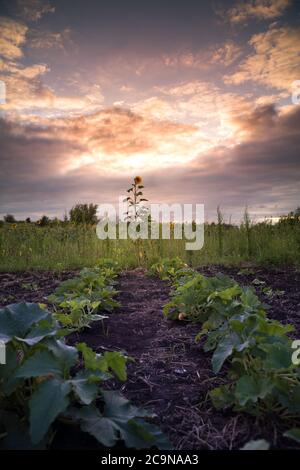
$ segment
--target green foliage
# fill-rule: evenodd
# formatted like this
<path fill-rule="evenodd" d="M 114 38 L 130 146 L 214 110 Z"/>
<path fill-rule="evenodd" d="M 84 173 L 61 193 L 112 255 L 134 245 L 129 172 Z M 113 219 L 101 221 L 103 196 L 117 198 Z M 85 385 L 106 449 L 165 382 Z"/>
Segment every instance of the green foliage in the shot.
<path fill-rule="evenodd" d="M 188 272 L 187 268 L 188 268 L 187 264 L 183 262 L 180 258 L 176 257 L 171 259 L 165 258 L 158 262 L 152 265 L 149 270 L 149 275 L 156 276 L 163 280 L 167 280 L 173 282 L 183 276 Z"/>
<path fill-rule="evenodd" d="M 164 315 L 170 319 L 180 319 L 180 313 L 187 320 L 200 323 L 202 328 L 195 340 L 202 341 L 205 352 L 212 351 L 212 367 L 215 374 L 219 373 L 226 362 L 227 368 L 227 383 L 211 391 L 210 396 L 214 405 L 218 408 L 231 407 L 238 411 L 245 411 L 255 415 L 265 412 L 276 411 L 283 416 L 287 413 L 300 416 L 300 371 L 292 362 L 292 342 L 288 335 L 294 328 L 290 325 L 284 325 L 277 321 L 267 318 L 266 311 L 268 307 L 261 302 L 252 288 L 241 286 L 233 280 L 220 274 L 214 277 L 208 278 L 196 272 L 182 278 L 180 273 L 181 267 L 179 261 L 177 269 L 168 274 L 170 261 L 163 261 L 160 266 L 154 265 L 152 271 L 164 276 L 173 282 L 172 298 L 164 307 Z"/>
<path fill-rule="evenodd" d="M 128 446 L 170 448 L 170 445 L 157 427 L 143 421 L 140 417 L 149 416 L 148 413 L 135 407 L 117 393 L 102 390 L 101 384 L 112 376 L 122 381 L 126 380 L 126 363 L 128 358 L 119 352 L 106 351 L 102 354 L 97 354 L 82 342 L 78 347 L 68 346 L 59 336 L 58 325 L 49 312 L 36 304 L 21 303 L 11 305 L 0 310 L 0 329 L 7 348 L 7 363 L 0 366 L 0 409 L 1 425 L 0 448 L 45 448 L 51 441 L 55 429 L 54 422 L 66 416 L 81 426 L 82 430 L 89 432 L 102 444 L 112 446 L 122 439 Z M 83 365 L 80 355 L 83 354 Z"/>
<path fill-rule="evenodd" d="M 69 213 L 70 221 L 71 222 L 75 224 L 88 224 L 92 225 L 97 224 L 98 220 L 97 215 L 98 204 L 89 203 L 91 204 L 78 204 L 76 205 L 71 209 Z"/>
<path fill-rule="evenodd" d="M 60 323 L 65 328 L 63 332 L 68 333 L 78 331 L 89 326 L 93 322 L 102 320 L 107 317 L 97 312 L 102 311 L 110 312 L 120 304 L 113 298 L 117 293 L 114 287 L 115 283 L 115 278 L 118 271 L 118 265 L 113 260 L 105 260 L 101 260 L 95 268 L 91 269 L 84 268 L 77 277 L 64 281 L 56 288 L 55 292 L 48 297 L 48 300 L 54 305 L 56 310 L 55 317 Z"/>
<path fill-rule="evenodd" d="M 0 310 L 0 340 L 6 343 L 7 364 L 0 366 L 0 416 L 4 420 L 0 435 L 0 448 L 44 448 L 50 443 L 55 431 L 54 422 L 65 416 L 80 425 L 82 430 L 90 433 L 103 445 L 113 446 L 121 439 L 129 446 L 138 448 L 155 446 L 163 448 L 170 448 L 170 444 L 157 427 L 142 420 L 148 413 L 135 407 L 116 392 L 102 391 L 101 384 L 112 377 L 122 381 L 127 380 L 126 363 L 131 359 L 119 352 L 105 351 L 101 354 L 96 353 L 83 342 L 74 347 L 67 345 L 62 338 L 63 335 L 89 326 L 92 322 L 106 317 L 93 313 L 101 309 L 110 310 L 118 304 L 113 298 L 116 293 L 114 286 L 118 267 L 114 261 L 102 259 L 94 269 L 84 269 L 77 278 L 63 282 L 49 298 L 57 308 L 53 315 L 40 305 L 31 303 L 12 304 Z M 22 438 L 17 430 L 22 429 Z"/>
<path fill-rule="evenodd" d="M 16 222 L 16 220 L 14 216 L 15 215 L 9 214 L 8 214 L 4 216 L 4 221 L 5 223 L 9 223 L 11 224 Z"/>
<path fill-rule="evenodd" d="M 38 224 L 42 227 L 48 226 L 49 225 L 51 221 L 49 217 L 45 215 L 43 215 L 39 221 L 36 223 Z"/>
<path fill-rule="evenodd" d="M 185 313 L 187 320 L 204 322 L 214 311 L 218 312 L 226 302 L 227 296 L 230 300 L 234 295 L 237 287 L 230 278 L 220 274 L 213 278 L 207 278 L 202 275 L 189 270 L 183 271 L 180 269 L 171 275 L 174 280 L 179 274 L 179 280 L 174 282 L 175 290 L 171 293 L 172 297 L 169 303 L 164 306 L 164 315 L 168 318 L 176 319 L 181 312 Z M 213 316 L 211 320 L 217 320 L 216 316 Z"/>
<path fill-rule="evenodd" d="M 105 319 L 108 316 L 92 313 L 98 309 L 101 303 L 100 301 L 80 300 L 75 298 L 74 300 L 66 300 L 58 303 L 58 311 L 53 315 L 60 323 L 64 328 L 64 333 L 69 333 L 91 327 L 91 323 Z"/>
<path fill-rule="evenodd" d="M 299 225 L 300 223 L 300 207 L 299 207 L 294 211 L 292 211 L 287 215 L 280 218 L 279 224 L 288 226 Z"/>
<path fill-rule="evenodd" d="M 122 268 L 134 268 L 141 264 L 140 253 L 143 252 L 143 265 L 150 266 L 161 258 L 169 258 L 180 257 L 183 261 L 195 266 L 210 264 L 221 264 L 240 265 L 248 261 L 253 265 L 263 264 L 300 266 L 300 224 L 272 224 L 267 222 L 251 225 L 250 232 L 251 254 L 248 249 L 249 241 L 245 224 L 239 225 L 231 225 L 223 223 L 221 227 L 222 247 L 222 254 L 220 254 L 220 239 L 219 226 L 213 223 L 204 225 L 205 244 L 201 250 L 190 252 L 185 250 L 186 239 L 177 239 L 165 240 L 160 237 L 158 240 L 139 240 L 139 251 L 132 240 L 100 240 L 93 225 L 71 223 L 67 221 L 56 223 L 52 220 L 49 226 L 43 227 L 34 223 L 19 222 L 15 225 L 4 223 L 3 227 L 0 226 L 0 266 L 2 271 L 10 271 L 34 269 L 51 269 L 57 270 L 77 268 L 81 268 L 87 265 L 94 266 L 100 257 L 108 257 L 118 261 Z M 163 232 L 161 223 L 158 232 Z"/>
<path fill-rule="evenodd" d="M 102 395 L 105 405 L 101 414 L 97 408 L 87 407 L 82 407 L 78 414 L 80 419 L 82 430 L 91 434 L 100 442 L 107 447 L 113 447 L 120 437 L 125 443 L 126 447 L 142 448 L 155 446 L 161 449 L 170 449 L 170 443 L 155 425 L 148 423 L 140 418 L 145 417 L 153 417 L 153 415 L 132 405 L 129 401 L 122 397 L 116 392 L 112 392 L 102 391 Z"/>
<path fill-rule="evenodd" d="M 117 376 L 119 380 L 124 381 L 127 379 L 126 370 L 126 364 L 127 358 L 122 354 L 118 352 L 111 352 L 107 351 L 102 354 L 95 354 L 93 350 L 84 343 L 78 343 L 77 346 L 77 350 L 81 352 L 83 355 L 85 366 L 87 368 L 94 371 L 99 371 L 102 373 L 106 372 L 110 370 Z"/>
<path fill-rule="evenodd" d="M 5 343 L 8 343 L 13 340 L 30 345 L 36 344 L 45 338 L 56 334 L 57 326 L 53 320 L 52 315 L 47 310 L 43 309 L 39 304 L 23 302 L 9 305 L 0 310 L 0 340 Z"/>

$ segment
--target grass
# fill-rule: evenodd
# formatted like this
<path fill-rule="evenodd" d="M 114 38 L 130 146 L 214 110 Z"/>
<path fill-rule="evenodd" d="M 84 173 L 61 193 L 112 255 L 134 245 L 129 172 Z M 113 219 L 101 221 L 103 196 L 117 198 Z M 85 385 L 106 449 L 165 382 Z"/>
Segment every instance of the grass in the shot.
<path fill-rule="evenodd" d="M 94 226 L 65 224 L 42 227 L 32 224 L 4 224 L 0 229 L 0 271 L 16 271 L 32 269 L 44 269 L 59 270 L 94 265 L 99 258 L 106 257 L 117 259 L 123 268 L 133 268 L 140 265 L 149 266 L 160 258 L 178 256 L 186 261 L 192 266 L 208 264 L 222 264 L 239 265 L 245 262 L 257 264 L 289 265 L 300 266 L 300 224 L 279 224 L 273 225 L 265 223 L 253 225 L 248 221 L 240 226 L 226 225 L 220 219 L 218 224 L 206 225 L 204 247 L 199 251 L 185 251 L 185 240 L 145 240 L 137 243 L 130 240 L 98 240 Z"/>

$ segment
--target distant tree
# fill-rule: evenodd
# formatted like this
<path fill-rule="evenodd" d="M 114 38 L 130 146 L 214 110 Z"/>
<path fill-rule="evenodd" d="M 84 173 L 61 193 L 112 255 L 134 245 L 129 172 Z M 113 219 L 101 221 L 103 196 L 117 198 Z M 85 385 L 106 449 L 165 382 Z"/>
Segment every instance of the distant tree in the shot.
<path fill-rule="evenodd" d="M 284 224 L 295 225 L 300 223 L 300 207 L 297 207 L 297 209 L 288 213 L 287 215 L 280 217 L 279 222 L 280 224 Z"/>
<path fill-rule="evenodd" d="M 292 217 L 293 216 L 299 223 L 300 221 L 300 207 L 296 207 L 298 208 L 294 211 L 293 211 L 290 213 Z"/>
<path fill-rule="evenodd" d="M 39 225 L 42 226 L 46 226 L 50 224 L 50 218 L 47 216 L 45 215 L 44 214 L 38 222 Z"/>
<path fill-rule="evenodd" d="M 63 221 L 65 224 L 68 223 L 68 216 L 66 211 L 65 211 L 63 219 Z"/>
<path fill-rule="evenodd" d="M 71 222 L 77 224 L 95 224 L 98 222 L 97 213 L 98 205 L 96 204 L 91 203 L 89 204 L 78 204 L 73 207 L 70 211 L 69 213 L 70 219 Z"/>
<path fill-rule="evenodd" d="M 9 223 L 15 223 L 16 221 L 15 217 L 11 214 L 8 214 L 4 216 L 4 222 Z"/>
<path fill-rule="evenodd" d="M 61 221 L 60 220 L 58 217 L 56 217 L 50 222 L 54 225 L 59 225 Z"/>
<path fill-rule="evenodd" d="M 26 223 L 31 223 L 31 218 L 29 217 L 28 216 L 25 220 Z"/>

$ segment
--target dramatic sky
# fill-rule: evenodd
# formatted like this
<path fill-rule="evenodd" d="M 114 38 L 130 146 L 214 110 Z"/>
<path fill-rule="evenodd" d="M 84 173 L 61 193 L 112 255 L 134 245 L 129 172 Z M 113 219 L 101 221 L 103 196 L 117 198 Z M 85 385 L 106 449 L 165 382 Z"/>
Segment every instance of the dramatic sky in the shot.
<path fill-rule="evenodd" d="M 152 202 L 204 203 L 207 219 L 213 218 L 218 203 L 228 217 L 238 220 L 246 204 L 255 219 L 285 213 L 300 204 L 300 105 L 292 103 L 293 82 L 300 79 L 300 0 L 217 0 L 213 1 L 187 0 L 0 0 L 0 80 L 6 84 L 6 102 L 0 105 L 0 216 L 10 212 L 21 218 L 30 216 L 34 219 L 45 213 L 51 216 L 61 216 L 77 202 L 116 202 L 134 175 L 143 175 L 147 195 Z"/>

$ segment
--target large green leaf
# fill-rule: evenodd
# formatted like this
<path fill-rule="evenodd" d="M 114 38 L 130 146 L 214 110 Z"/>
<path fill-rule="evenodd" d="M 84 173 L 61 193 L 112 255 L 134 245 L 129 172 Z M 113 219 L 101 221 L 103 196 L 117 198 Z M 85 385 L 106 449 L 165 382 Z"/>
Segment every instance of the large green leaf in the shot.
<path fill-rule="evenodd" d="M 231 356 L 234 350 L 240 352 L 249 346 L 249 340 L 242 341 L 240 337 L 235 333 L 228 334 L 222 338 L 218 344 L 214 352 L 212 359 L 212 365 L 214 373 L 218 373 L 222 367 L 226 359 Z M 222 332 L 222 329 L 215 332 L 217 335 L 218 331 Z M 223 334 L 226 334 L 224 331 Z"/>
<path fill-rule="evenodd" d="M 56 379 L 43 381 L 38 388 L 33 394 L 29 402 L 30 414 L 30 433 L 32 441 L 35 444 L 41 441 L 47 432 L 52 423 L 61 412 L 65 411 L 70 401 L 68 395 L 71 390 L 71 384 L 68 382 Z"/>
<path fill-rule="evenodd" d="M 76 364 L 78 357 L 78 352 L 75 347 L 66 345 L 63 341 L 55 339 L 49 339 L 46 343 L 48 348 L 53 354 L 61 366 L 62 369 L 67 373 L 71 367 L 72 367 Z"/>
<path fill-rule="evenodd" d="M 210 300 L 218 298 L 225 301 L 229 301 L 236 297 L 237 295 L 241 293 L 241 289 L 240 286 L 236 285 L 233 285 L 233 286 L 223 290 L 214 292 L 209 296 L 208 300 Z"/>
<path fill-rule="evenodd" d="M 20 367 L 15 373 L 15 377 L 24 378 L 44 376 L 48 374 L 53 374 L 56 376 L 62 376 L 62 370 L 60 364 L 51 352 L 45 350 L 41 351 L 38 351 L 32 356 L 27 359 Z"/>
<path fill-rule="evenodd" d="M 26 421 L 20 419 L 20 418 L 16 413 L 8 411 L 0 410 L 0 414 L 1 432 L 8 434 L 5 437 L 0 439 L 0 450 L 41 450 L 46 448 L 44 440 L 37 445 L 33 445 L 30 438 L 29 431 Z"/>
<path fill-rule="evenodd" d="M 103 353 L 103 359 L 105 360 L 106 364 L 107 370 L 112 370 L 119 380 L 125 381 L 127 379 L 126 366 L 127 358 L 122 354 L 116 351 L 113 352 L 107 351 Z"/>
<path fill-rule="evenodd" d="M 214 373 L 218 373 L 222 367 L 226 359 L 232 354 L 234 346 L 234 342 L 232 340 L 231 336 L 222 339 L 218 345 L 213 355 L 212 360 L 212 365 Z"/>
<path fill-rule="evenodd" d="M 143 416 L 152 416 L 149 412 L 137 408 L 124 398 L 117 392 L 112 392 L 102 391 L 105 404 L 102 416 L 96 407 L 92 406 L 82 408 L 79 414 L 81 421 L 81 426 L 82 430 L 89 433 L 105 446 L 110 447 L 114 446 L 119 439 L 123 439 L 127 447 L 144 448 L 155 446 L 159 448 L 171 448 L 170 444 L 157 427 L 138 419 Z"/>
<path fill-rule="evenodd" d="M 292 367 L 292 349 L 290 345 L 277 342 L 272 344 L 260 344 L 259 348 L 266 352 L 266 356 L 264 362 L 264 367 L 267 369 L 276 369 L 274 370 L 282 369 L 286 369 Z"/>
<path fill-rule="evenodd" d="M 243 376 L 237 381 L 235 391 L 235 395 L 240 405 L 244 406 L 248 401 L 256 402 L 259 398 L 263 399 L 273 390 L 273 385 L 269 379 L 264 377 Z"/>
<path fill-rule="evenodd" d="M 50 334 L 55 330 L 51 315 L 48 311 L 41 308 L 38 304 L 22 302 L 9 305 L 2 309 L 0 309 L 0 340 L 6 343 L 15 338 L 21 341 L 26 341 L 26 337 L 28 334 L 28 344 L 34 344 Z M 32 329 L 32 326 L 40 322 L 42 320 L 46 320 L 45 325 L 47 322 L 52 323 L 52 328 L 45 327 L 44 331 L 40 329 Z"/>
<path fill-rule="evenodd" d="M 281 382 L 277 381 L 276 386 L 276 393 L 278 400 L 281 404 L 283 406 L 288 409 L 293 413 L 300 414 L 300 385 L 299 380 L 297 385 L 291 386 L 291 382 Z"/>
<path fill-rule="evenodd" d="M 124 355 L 119 352 L 111 352 L 107 351 L 101 355 L 96 353 L 84 343 L 77 344 L 77 348 L 83 355 L 86 369 L 103 372 L 107 372 L 109 370 L 113 371 L 119 380 L 125 381 L 127 377 L 126 370 L 126 365 L 127 359 Z"/>
<path fill-rule="evenodd" d="M 20 337 L 16 337 L 17 341 L 23 342 L 30 346 L 32 346 L 38 343 L 44 339 L 44 338 L 51 337 L 55 336 L 57 334 L 57 330 L 51 323 L 46 321 L 47 320 L 41 320 L 44 325 L 39 323 L 36 327 L 35 325 L 26 336 L 22 338 Z M 52 319 L 49 315 L 49 319 L 52 323 Z"/>
<path fill-rule="evenodd" d="M 90 374 L 88 371 L 80 371 L 71 381 L 72 386 L 75 393 L 80 400 L 83 404 L 88 405 L 92 403 L 96 398 L 98 394 L 99 390 L 99 385 L 94 382 L 89 382 L 89 378 Z"/>
<path fill-rule="evenodd" d="M 11 345 L 8 345 L 6 349 L 6 364 L 0 364 L 0 389 L 3 394 L 7 396 L 14 392 L 20 381 L 15 375 L 15 370 L 19 367 L 17 352 Z"/>

